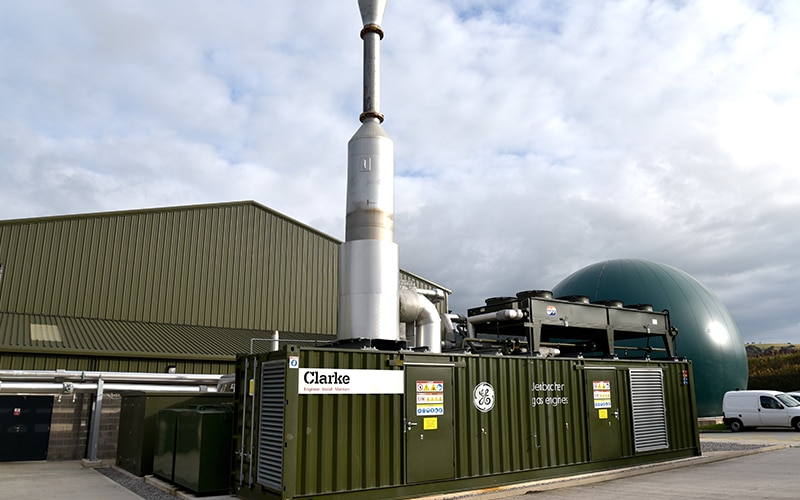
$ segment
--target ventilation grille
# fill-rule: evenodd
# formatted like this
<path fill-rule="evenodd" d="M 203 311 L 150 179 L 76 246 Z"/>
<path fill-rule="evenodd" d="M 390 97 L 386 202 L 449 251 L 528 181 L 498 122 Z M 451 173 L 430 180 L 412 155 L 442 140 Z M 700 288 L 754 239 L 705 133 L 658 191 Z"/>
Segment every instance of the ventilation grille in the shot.
<path fill-rule="evenodd" d="M 262 366 L 262 372 L 260 402 L 260 409 L 257 481 L 260 485 L 280 491 L 282 486 L 283 442 L 284 407 L 285 395 L 285 360 L 265 362 Z"/>
<path fill-rule="evenodd" d="M 635 452 L 643 452 L 668 448 L 668 442 L 663 381 L 663 372 L 659 369 L 630 369 L 630 378 Z"/>

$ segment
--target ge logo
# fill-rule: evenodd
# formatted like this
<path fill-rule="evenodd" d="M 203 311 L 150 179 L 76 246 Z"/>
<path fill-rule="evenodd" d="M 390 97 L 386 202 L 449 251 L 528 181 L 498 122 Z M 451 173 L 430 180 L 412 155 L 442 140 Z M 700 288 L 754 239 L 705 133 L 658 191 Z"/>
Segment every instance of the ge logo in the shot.
<path fill-rule="evenodd" d="M 475 386 L 473 393 L 473 403 L 476 408 L 477 409 L 482 412 L 488 412 L 493 409 L 495 401 L 495 394 L 493 386 L 486 382 L 482 382 Z"/>

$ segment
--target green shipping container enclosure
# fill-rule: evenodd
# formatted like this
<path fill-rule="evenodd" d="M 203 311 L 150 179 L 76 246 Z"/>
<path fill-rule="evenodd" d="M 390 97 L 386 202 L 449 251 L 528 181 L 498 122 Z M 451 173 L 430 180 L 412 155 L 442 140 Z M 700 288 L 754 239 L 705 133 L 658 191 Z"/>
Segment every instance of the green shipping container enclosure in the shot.
<path fill-rule="evenodd" d="M 232 493 L 243 498 L 398 498 L 481 488 L 700 455 L 691 362 L 675 360 L 634 360 L 516 357 L 286 347 L 280 351 L 254 356 L 239 356 L 237 367 Z"/>

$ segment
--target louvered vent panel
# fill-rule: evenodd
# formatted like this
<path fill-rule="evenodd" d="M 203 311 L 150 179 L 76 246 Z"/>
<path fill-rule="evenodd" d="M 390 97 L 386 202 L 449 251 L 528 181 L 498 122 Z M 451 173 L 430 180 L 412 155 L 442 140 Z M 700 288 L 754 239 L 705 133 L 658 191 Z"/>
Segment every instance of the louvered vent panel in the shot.
<path fill-rule="evenodd" d="M 284 405 L 285 397 L 285 360 L 265 362 L 262 367 L 261 392 L 260 396 L 259 449 L 257 473 L 257 483 L 266 487 L 281 491 L 282 482 L 283 444 Z"/>
<path fill-rule="evenodd" d="M 631 396 L 633 415 L 634 443 L 636 452 L 643 452 L 668 448 L 668 442 L 663 381 L 663 372 L 659 369 L 630 369 Z"/>

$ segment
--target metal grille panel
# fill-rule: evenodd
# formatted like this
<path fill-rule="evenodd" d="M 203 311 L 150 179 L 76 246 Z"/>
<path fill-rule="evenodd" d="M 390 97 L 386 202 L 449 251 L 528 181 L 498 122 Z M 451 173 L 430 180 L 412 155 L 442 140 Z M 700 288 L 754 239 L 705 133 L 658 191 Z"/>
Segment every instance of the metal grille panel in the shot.
<path fill-rule="evenodd" d="M 285 360 L 265 362 L 262 366 L 260 402 L 259 439 L 258 449 L 257 484 L 280 491 L 282 486 L 283 442 L 283 437 L 285 389 Z"/>
<path fill-rule="evenodd" d="M 663 374 L 661 369 L 630 369 L 630 382 L 635 452 L 642 452 L 669 448 L 668 439 L 663 380 Z"/>

